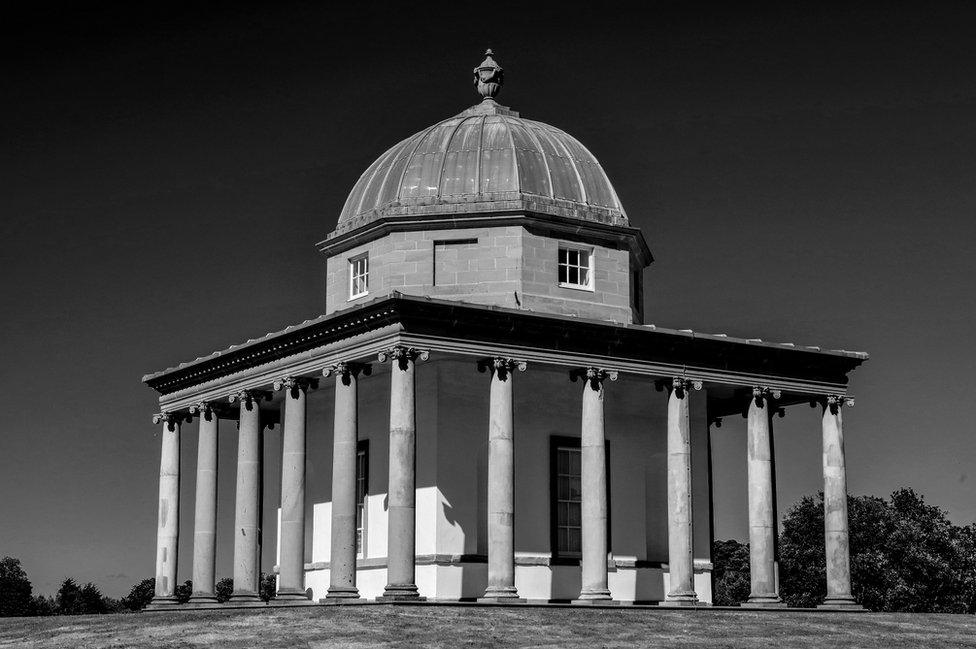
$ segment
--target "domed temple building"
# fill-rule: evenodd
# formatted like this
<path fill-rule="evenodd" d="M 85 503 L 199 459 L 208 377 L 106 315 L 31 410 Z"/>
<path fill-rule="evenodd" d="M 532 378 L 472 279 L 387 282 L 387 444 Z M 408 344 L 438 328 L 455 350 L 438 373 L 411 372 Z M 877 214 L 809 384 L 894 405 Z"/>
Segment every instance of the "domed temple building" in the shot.
<path fill-rule="evenodd" d="M 712 603 L 710 431 L 724 416 L 747 416 L 748 500 L 752 592 L 746 606 L 782 606 L 776 579 L 776 518 L 771 420 L 789 405 L 822 407 L 827 607 L 857 608 L 850 591 L 842 407 L 848 403 L 847 376 L 867 355 L 655 327 L 644 323 L 643 272 L 654 260 L 642 233 L 631 222 L 599 160 L 572 135 L 496 103 L 504 72 L 489 53 L 473 73 L 481 103 L 400 141 L 378 157 L 353 186 L 332 232 L 317 246 L 327 262 L 324 315 L 143 378 L 159 395 L 162 434 L 155 608 L 174 608 L 180 531 L 193 534 L 191 607 L 218 606 L 215 594 L 218 420 L 237 420 L 233 595 L 228 605 L 259 605 L 262 537 L 263 442 L 265 427 L 280 429 L 282 449 L 277 558 L 277 604 L 475 600 L 493 603 L 549 602 L 705 605 Z M 192 530 L 180 525 L 180 427 L 192 422 L 199 428 Z M 306 501 L 306 464 L 331 485 L 319 502 Z M 315 437 L 329 450 L 306 455 L 306 440 Z"/>

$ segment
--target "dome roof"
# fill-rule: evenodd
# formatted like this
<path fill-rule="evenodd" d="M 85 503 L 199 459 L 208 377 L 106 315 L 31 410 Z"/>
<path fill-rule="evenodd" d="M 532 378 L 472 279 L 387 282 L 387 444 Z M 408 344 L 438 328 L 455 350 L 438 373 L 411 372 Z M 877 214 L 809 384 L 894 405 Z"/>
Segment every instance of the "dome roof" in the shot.
<path fill-rule="evenodd" d="M 493 83 L 480 83 L 479 88 L 485 97 L 481 104 L 423 130 L 393 146 L 378 158 L 362 175 L 348 196 L 339 218 L 335 234 L 356 228 L 383 216 L 414 216 L 425 214 L 527 210 L 621 225 L 628 224 L 624 210 L 606 174 L 597 159 L 574 137 L 552 126 L 519 117 L 518 113 L 497 104 L 492 98 L 501 84 L 500 70 L 489 55 L 482 67 L 474 69 L 477 83 L 479 70 L 498 70 Z"/>

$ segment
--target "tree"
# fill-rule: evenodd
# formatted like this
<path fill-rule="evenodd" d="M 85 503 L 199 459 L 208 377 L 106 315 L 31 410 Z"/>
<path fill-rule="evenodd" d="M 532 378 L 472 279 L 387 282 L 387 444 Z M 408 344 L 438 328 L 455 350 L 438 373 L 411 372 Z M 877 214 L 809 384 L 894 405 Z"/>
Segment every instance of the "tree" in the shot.
<path fill-rule="evenodd" d="M 234 588 L 234 583 L 232 578 L 224 578 L 217 582 L 215 586 L 215 593 L 218 603 L 223 603 L 228 601 L 232 595 Z"/>
<path fill-rule="evenodd" d="M 7 556 L 0 560 L 0 616 L 24 616 L 30 613 L 32 598 L 32 586 L 26 573 L 21 566 L 19 559 Z"/>
<path fill-rule="evenodd" d="M 266 574 L 262 573 L 260 581 L 259 596 L 263 601 L 267 602 L 274 598 L 276 594 L 276 576 L 274 573 Z"/>
<path fill-rule="evenodd" d="M 121 603 L 124 608 L 130 611 L 138 611 L 144 609 L 151 601 L 154 596 L 155 590 L 155 578 L 146 578 L 133 586 L 128 594 L 122 598 Z"/>
<path fill-rule="evenodd" d="M 55 610 L 57 614 L 64 615 L 103 614 L 109 612 L 109 603 L 95 584 L 89 582 L 82 587 L 77 584 L 72 578 L 67 578 L 62 583 L 55 598 Z"/>
<path fill-rule="evenodd" d="M 976 611 L 976 537 L 971 528 L 960 528 L 950 522 L 945 511 L 925 503 L 923 498 L 910 488 L 893 492 L 889 501 L 870 496 L 848 497 L 852 593 L 857 601 L 870 610 L 883 611 L 962 613 Z M 819 605 L 826 593 L 823 523 L 823 495 L 803 497 L 791 508 L 783 522 L 780 546 L 780 566 L 781 594 L 790 606 L 809 607 Z"/>
<path fill-rule="evenodd" d="M 713 572 L 714 586 L 713 601 L 714 605 L 729 606 L 738 605 L 749 597 L 751 588 L 749 562 L 749 545 L 733 540 L 720 541 L 715 540 L 712 547 Z"/>
<path fill-rule="evenodd" d="M 179 604 L 184 604 L 188 602 L 193 592 L 193 585 L 191 580 L 186 580 L 183 584 L 177 585 L 175 589 L 174 594 Z"/>
<path fill-rule="evenodd" d="M 57 611 L 55 600 L 51 597 L 47 597 L 42 595 L 38 595 L 32 598 L 29 615 L 34 616 L 48 616 L 55 615 Z"/>

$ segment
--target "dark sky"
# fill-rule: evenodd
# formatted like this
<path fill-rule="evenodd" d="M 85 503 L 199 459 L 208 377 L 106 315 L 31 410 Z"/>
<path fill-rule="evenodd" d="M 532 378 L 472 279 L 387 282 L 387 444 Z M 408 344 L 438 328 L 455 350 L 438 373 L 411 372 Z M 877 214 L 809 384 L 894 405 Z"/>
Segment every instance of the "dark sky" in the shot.
<path fill-rule="evenodd" d="M 976 519 L 976 442 L 970 405 L 976 403 L 973 278 L 976 273 L 976 15 L 963 3 L 773 4 L 766 9 L 650 2 L 641 13 L 603 2 L 590 7 L 413 3 L 403 14 L 357 2 L 355 11 L 334 5 L 278 2 L 268 6 L 144 4 L 141 8 L 40 3 L 28 13 L 3 15 L 0 118 L 0 269 L 0 388 L 7 410 L 0 422 L 0 553 L 21 558 L 38 591 L 52 593 L 63 576 L 95 581 L 114 596 L 153 571 L 159 441 L 149 416 L 157 410 L 154 393 L 139 382 L 142 375 L 319 314 L 324 308 L 324 262 L 312 245 L 332 229 L 347 193 L 361 172 L 389 145 L 476 102 L 469 75 L 489 45 L 507 72 L 501 103 L 574 134 L 601 159 L 634 224 L 643 228 L 657 261 L 647 273 L 649 322 L 667 326 L 867 351 L 873 358 L 852 377 L 857 406 L 846 413 L 850 491 L 881 495 L 910 484 L 962 524 Z M 780 508 L 821 487 L 819 420 L 816 411 L 798 406 L 776 424 Z M 745 536 L 744 424 L 729 419 L 715 435 L 716 533 L 720 538 Z M 223 534 L 217 570 L 229 575 L 229 534 Z M 192 471 L 196 430 L 186 435 L 185 466 Z M 192 536 L 192 499 L 184 499 L 185 540 Z M 224 458 L 222 488 L 233 482 L 233 458 Z M 224 530 L 232 507 L 221 501 Z"/>

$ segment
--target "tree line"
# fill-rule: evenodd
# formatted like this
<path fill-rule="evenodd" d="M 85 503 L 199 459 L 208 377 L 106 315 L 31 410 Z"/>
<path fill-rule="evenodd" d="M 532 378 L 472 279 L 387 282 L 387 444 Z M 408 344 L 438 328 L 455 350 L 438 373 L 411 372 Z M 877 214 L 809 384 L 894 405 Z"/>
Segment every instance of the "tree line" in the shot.
<path fill-rule="evenodd" d="M 976 613 L 976 525 L 954 526 L 943 509 L 926 503 L 923 497 L 911 489 L 899 489 L 887 499 L 871 496 L 848 496 L 852 593 L 859 603 L 873 611 Z M 134 585 L 127 595 L 119 599 L 105 597 L 91 581 L 83 585 L 70 578 L 64 580 L 54 597 L 33 594 L 31 583 L 18 558 L 6 557 L 0 561 L 0 616 L 99 614 L 141 611 L 153 598 L 156 581 L 149 577 Z M 823 493 L 801 498 L 784 517 L 778 545 L 780 593 L 789 606 L 806 608 L 818 605 L 826 596 Z M 713 572 L 713 598 L 715 605 L 735 605 L 747 599 L 750 591 L 749 545 L 729 540 L 714 542 L 712 550 Z M 265 602 L 275 597 L 275 576 L 262 574 L 260 595 Z M 233 579 L 225 578 L 216 583 L 217 601 L 226 602 L 233 592 Z M 188 602 L 194 589 L 189 579 L 174 590 L 179 603 Z"/>
<path fill-rule="evenodd" d="M 946 511 L 925 502 L 923 497 L 908 487 L 892 492 L 888 499 L 871 496 L 848 496 L 850 558 L 852 594 L 859 604 L 872 611 L 952 613 L 976 613 L 976 525 L 958 526 L 951 524 Z M 805 496 L 793 505 L 783 520 L 778 546 L 780 594 L 789 606 L 808 608 L 820 604 L 826 596 L 823 493 L 813 496 Z M 747 599 L 750 591 L 749 546 L 734 540 L 713 543 L 714 604 L 735 605 Z"/>
<path fill-rule="evenodd" d="M 71 578 L 65 578 L 54 596 L 34 595 L 32 585 L 19 560 L 8 556 L 0 560 L 0 617 L 126 613 L 140 611 L 149 604 L 155 594 L 155 578 L 147 578 L 134 585 L 126 596 L 117 599 L 103 595 L 98 587 L 92 582 L 81 585 Z M 261 573 L 260 594 L 261 600 L 268 601 L 273 598 L 276 590 L 275 575 Z M 234 591 L 233 578 L 224 578 L 217 582 L 215 589 L 216 599 L 221 603 L 228 601 Z M 175 595 L 179 603 L 187 603 L 193 592 L 193 581 L 187 580 L 175 588 Z"/>

